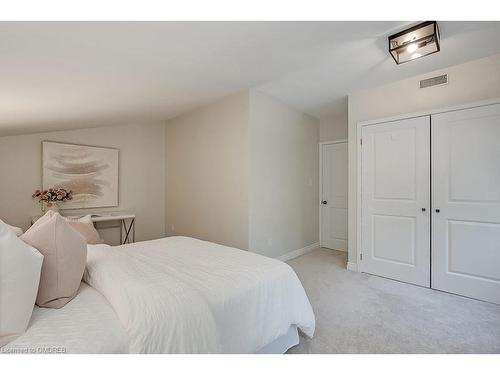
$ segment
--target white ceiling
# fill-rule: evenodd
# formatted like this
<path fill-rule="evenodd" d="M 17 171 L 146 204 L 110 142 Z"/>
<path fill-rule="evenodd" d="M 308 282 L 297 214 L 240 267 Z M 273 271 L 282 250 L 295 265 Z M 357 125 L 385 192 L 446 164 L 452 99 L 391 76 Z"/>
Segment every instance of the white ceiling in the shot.
<path fill-rule="evenodd" d="M 441 53 L 397 66 L 387 52 L 387 36 L 413 23 L 405 22 L 93 22 L 0 22 L 0 135 L 69 128 L 164 120 L 223 96 L 253 87 L 317 117 L 336 111 L 348 93 L 358 89 L 392 81 L 500 52 L 500 22 L 441 22 Z"/>

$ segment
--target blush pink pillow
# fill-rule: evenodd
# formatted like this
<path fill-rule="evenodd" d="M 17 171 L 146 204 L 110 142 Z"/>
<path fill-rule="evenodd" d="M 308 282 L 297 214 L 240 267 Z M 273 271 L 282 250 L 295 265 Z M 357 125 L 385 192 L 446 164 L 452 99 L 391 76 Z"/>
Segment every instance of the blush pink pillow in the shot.
<path fill-rule="evenodd" d="M 80 218 L 76 218 L 66 217 L 62 216 L 71 226 L 74 229 L 86 239 L 87 244 L 101 244 L 105 241 L 101 238 L 92 221 L 91 215 L 87 215 Z M 56 215 L 56 211 L 49 210 L 45 215 L 38 219 L 37 224 L 47 220 Z"/>
<path fill-rule="evenodd" d="M 103 239 L 100 236 L 98 232 L 95 228 L 90 215 L 85 216 L 78 219 L 69 218 L 65 217 L 65 218 L 72 227 L 74 229 L 80 233 L 86 240 L 87 244 L 100 244 L 104 243 Z"/>
<path fill-rule="evenodd" d="M 86 264 L 87 246 L 85 238 L 72 228 L 64 218 L 57 213 L 48 212 L 20 237 L 25 242 L 36 249 L 44 256 L 36 304 L 42 307 L 60 308 L 73 299 L 79 288 Z"/>

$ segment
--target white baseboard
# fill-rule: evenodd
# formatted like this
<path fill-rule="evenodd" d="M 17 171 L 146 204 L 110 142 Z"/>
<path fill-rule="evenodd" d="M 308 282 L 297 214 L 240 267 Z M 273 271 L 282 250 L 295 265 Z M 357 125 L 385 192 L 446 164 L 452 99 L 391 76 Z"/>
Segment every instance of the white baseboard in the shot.
<path fill-rule="evenodd" d="M 347 270 L 356 271 L 357 273 L 358 269 L 357 263 L 351 262 L 347 262 Z"/>
<path fill-rule="evenodd" d="M 300 249 L 294 250 L 286 253 L 276 258 L 277 259 L 283 261 L 287 261 L 302 255 L 310 252 L 315 249 L 319 247 L 319 243 L 316 243 L 309 245 Z"/>

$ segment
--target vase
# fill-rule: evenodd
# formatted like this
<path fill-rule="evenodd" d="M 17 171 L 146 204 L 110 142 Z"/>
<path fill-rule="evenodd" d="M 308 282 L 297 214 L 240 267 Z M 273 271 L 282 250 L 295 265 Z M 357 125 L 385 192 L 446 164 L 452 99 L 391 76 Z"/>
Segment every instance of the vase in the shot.
<path fill-rule="evenodd" d="M 51 210 L 55 212 L 59 212 L 59 207 L 56 203 L 52 202 L 41 201 L 40 204 L 41 210 L 44 215 L 48 210 Z"/>

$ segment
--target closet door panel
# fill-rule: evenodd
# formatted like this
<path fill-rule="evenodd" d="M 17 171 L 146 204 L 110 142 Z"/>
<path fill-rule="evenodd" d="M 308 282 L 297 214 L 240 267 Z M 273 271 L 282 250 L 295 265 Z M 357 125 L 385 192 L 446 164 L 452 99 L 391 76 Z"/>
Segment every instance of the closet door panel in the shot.
<path fill-rule="evenodd" d="M 362 248 L 363 259 L 360 261 L 361 271 L 423 286 L 430 287 L 430 223 L 429 219 L 430 197 L 430 117 L 426 116 L 417 118 L 372 125 L 363 127 L 362 136 Z"/>
<path fill-rule="evenodd" d="M 440 114 L 432 116 L 432 196 L 433 200 L 432 251 L 432 288 L 483 300 L 500 303 L 500 105 L 492 105 Z"/>

